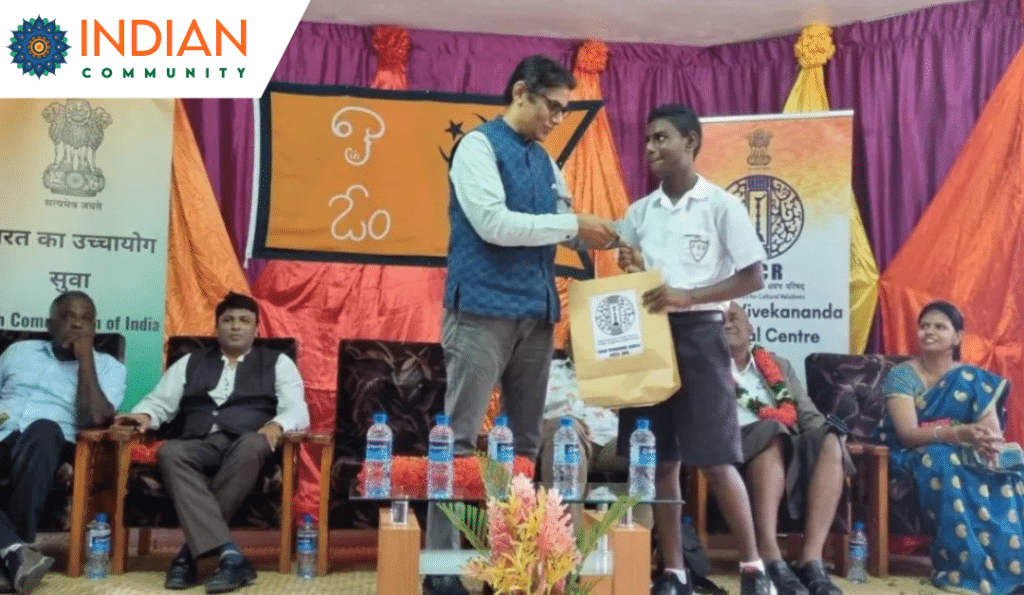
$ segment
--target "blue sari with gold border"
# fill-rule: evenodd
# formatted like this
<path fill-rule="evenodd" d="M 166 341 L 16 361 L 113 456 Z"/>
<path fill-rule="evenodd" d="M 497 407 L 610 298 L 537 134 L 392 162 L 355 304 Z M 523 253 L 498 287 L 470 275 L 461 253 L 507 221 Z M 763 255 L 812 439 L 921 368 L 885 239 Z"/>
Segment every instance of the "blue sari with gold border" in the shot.
<path fill-rule="evenodd" d="M 886 413 L 876 430 L 875 439 L 889 447 L 891 452 L 890 466 L 893 473 L 910 474 L 915 478 L 922 511 L 935 530 L 931 551 L 933 569 L 931 579 L 935 587 L 952 592 L 988 595 L 1006 595 L 1024 584 L 1024 518 L 1024 477 L 1017 471 L 992 471 L 964 465 L 961 445 L 934 443 L 908 450 L 900 443 L 890 416 Z M 1003 378 L 974 366 L 962 365 L 950 371 L 928 390 L 909 362 L 894 367 L 883 382 L 882 391 L 886 398 L 909 398 L 914 401 L 920 425 L 948 421 L 954 424 L 976 422 L 994 408 L 1008 388 Z"/>

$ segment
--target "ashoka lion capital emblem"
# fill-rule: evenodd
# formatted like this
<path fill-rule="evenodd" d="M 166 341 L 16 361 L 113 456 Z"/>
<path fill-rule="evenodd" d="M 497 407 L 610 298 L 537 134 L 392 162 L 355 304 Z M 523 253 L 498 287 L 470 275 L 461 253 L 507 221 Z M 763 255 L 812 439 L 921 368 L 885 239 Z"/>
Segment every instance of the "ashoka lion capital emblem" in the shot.
<path fill-rule="evenodd" d="M 40 114 L 49 124 L 49 135 L 54 144 L 54 160 L 46 169 L 43 176 L 43 185 L 56 194 L 84 197 L 94 197 L 105 188 L 105 179 L 101 169 L 96 165 L 96 153 L 104 138 L 104 130 L 113 122 L 110 114 L 101 108 L 92 108 L 88 101 L 83 99 L 69 99 L 63 104 L 54 101 Z"/>

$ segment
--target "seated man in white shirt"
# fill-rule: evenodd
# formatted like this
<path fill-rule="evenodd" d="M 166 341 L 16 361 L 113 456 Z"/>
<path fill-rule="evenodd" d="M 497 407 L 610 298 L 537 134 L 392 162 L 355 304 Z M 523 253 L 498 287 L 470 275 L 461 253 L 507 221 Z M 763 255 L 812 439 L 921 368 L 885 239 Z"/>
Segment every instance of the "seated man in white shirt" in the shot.
<path fill-rule="evenodd" d="M 169 367 L 153 391 L 139 402 L 129 414 L 116 417 L 115 423 L 153 429 L 174 418 L 182 429 L 179 437 L 167 441 L 158 452 L 159 466 L 187 540 L 166 574 L 165 588 L 182 590 L 197 585 L 196 559 L 209 555 L 219 555 L 219 570 L 206 584 L 207 593 L 229 592 L 256 580 L 256 571 L 231 538 L 228 523 L 253 487 L 261 468 L 280 443 L 284 432 L 307 428 L 309 421 L 303 382 L 292 359 L 276 351 L 253 346 L 259 315 L 258 303 L 249 297 L 230 292 L 216 308 L 216 324 L 219 347 L 186 355 Z M 212 479 L 206 472 L 215 469 Z"/>
<path fill-rule="evenodd" d="M 574 417 L 574 428 L 579 435 L 580 445 L 579 486 L 586 486 L 588 473 L 592 471 L 627 471 L 628 461 L 616 453 L 616 439 L 618 435 L 618 416 L 610 409 L 585 405 L 579 395 L 577 382 L 571 359 L 556 357 L 552 358 L 544 411 L 543 440 L 540 452 L 540 475 L 542 483 L 549 484 L 553 481 L 553 436 L 560 426 L 560 419 L 564 416 Z"/>
<path fill-rule="evenodd" d="M 846 474 L 853 473 L 853 468 L 841 430 L 828 423 L 809 398 L 788 361 L 750 342 L 753 330 L 744 310 L 734 301 L 728 310 L 724 330 L 731 354 L 733 376 L 737 383 L 737 401 L 743 459 L 742 468 L 751 499 L 758 549 L 769 576 L 781 595 L 842 595 L 842 591 L 831 581 L 821 559 L 824 543 L 834 518 Z M 782 560 L 777 541 L 778 512 L 784 492 L 787 497 L 787 509 L 792 519 L 804 518 L 804 539 L 802 553 L 791 568 Z M 790 399 L 793 409 L 782 415 L 780 404 Z"/>

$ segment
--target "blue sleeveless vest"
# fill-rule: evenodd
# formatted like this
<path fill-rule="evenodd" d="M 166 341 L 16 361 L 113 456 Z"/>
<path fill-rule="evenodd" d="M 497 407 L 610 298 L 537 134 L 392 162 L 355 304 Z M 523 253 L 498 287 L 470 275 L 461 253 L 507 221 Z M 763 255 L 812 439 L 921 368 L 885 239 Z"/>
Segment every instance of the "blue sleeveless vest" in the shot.
<path fill-rule="evenodd" d="M 554 323 L 560 319 L 560 304 L 554 281 L 554 245 L 535 247 L 503 247 L 485 242 L 472 227 L 456 197 L 454 188 L 449 181 L 450 195 L 449 215 L 451 229 L 445 297 L 445 308 L 480 315 L 507 318 L 542 318 Z M 534 214 L 555 214 L 558 199 L 550 157 L 538 143 L 526 140 L 512 129 L 503 118 L 499 117 L 475 129 L 485 135 L 493 147 L 506 196 L 507 207 L 513 211 Z"/>

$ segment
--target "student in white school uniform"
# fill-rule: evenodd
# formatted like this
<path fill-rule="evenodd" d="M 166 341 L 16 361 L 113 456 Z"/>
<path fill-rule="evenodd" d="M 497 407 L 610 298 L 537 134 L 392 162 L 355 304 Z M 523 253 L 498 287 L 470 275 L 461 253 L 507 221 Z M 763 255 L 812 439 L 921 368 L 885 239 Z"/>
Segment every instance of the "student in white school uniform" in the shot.
<path fill-rule="evenodd" d="M 625 271 L 662 270 L 665 284 L 644 294 L 644 305 L 652 312 L 667 311 L 684 387 L 666 401 L 652 407 L 624 409 L 620 412 L 619 453 L 628 453 L 628 439 L 638 417 L 649 418 L 657 443 L 656 490 L 659 498 L 680 499 L 680 471 L 683 465 L 701 467 L 730 529 L 740 544 L 741 595 L 770 595 L 776 592 L 759 557 L 748 494 L 736 466 L 742 459 L 729 350 L 723 331 L 724 315 L 730 301 L 763 288 L 762 262 L 767 257 L 741 200 L 696 174 L 694 161 L 703 140 L 699 119 L 689 107 L 663 104 L 649 115 L 646 139 L 646 155 L 651 171 L 662 180 L 659 188 L 630 207 L 619 228 L 620 238 L 630 247 L 620 249 L 619 264 Z M 680 521 L 681 505 L 656 505 L 654 519 L 666 573 L 655 580 L 652 590 L 653 595 L 689 595 L 693 590 L 685 572 Z"/>

